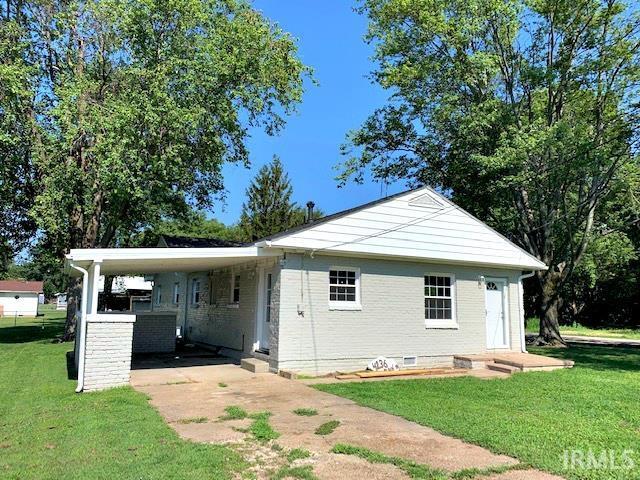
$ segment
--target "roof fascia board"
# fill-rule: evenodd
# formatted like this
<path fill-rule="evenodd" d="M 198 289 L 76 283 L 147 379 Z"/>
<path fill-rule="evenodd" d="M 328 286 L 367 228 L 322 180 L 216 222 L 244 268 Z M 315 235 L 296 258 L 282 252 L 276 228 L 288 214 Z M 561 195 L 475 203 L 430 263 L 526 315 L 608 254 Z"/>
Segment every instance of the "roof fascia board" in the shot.
<path fill-rule="evenodd" d="M 102 249 L 73 249 L 66 256 L 67 260 L 72 261 L 89 261 L 98 262 L 112 260 L 125 260 L 129 259 L 136 260 L 171 259 L 230 258 L 276 256 L 277 252 L 263 249 L 255 246 L 249 247 L 230 247 L 208 248 L 124 248 Z"/>
<path fill-rule="evenodd" d="M 412 256 L 404 256 L 388 254 L 365 253 L 341 250 L 317 250 L 309 248 L 305 249 L 298 246 L 284 246 L 278 245 L 278 248 L 285 252 L 296 253 L 308 252 L 315 256 L 334 256 L 391 260 L 407 262 L 417 262 L 429 264 L 448 264 L 465 266 L 484 267 L 522 271 L 523 270 L 547 270 L 547 266 L 542 267 L 529 264 L 510 264 L 483 262 L 477 262 L 461 260 L 433 258 Z"/>

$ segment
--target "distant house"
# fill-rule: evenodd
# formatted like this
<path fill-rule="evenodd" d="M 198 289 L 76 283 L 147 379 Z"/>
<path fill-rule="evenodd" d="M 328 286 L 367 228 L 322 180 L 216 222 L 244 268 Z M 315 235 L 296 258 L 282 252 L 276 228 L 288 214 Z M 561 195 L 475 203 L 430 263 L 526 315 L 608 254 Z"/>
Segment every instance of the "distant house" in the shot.
<path fill-rule="evenodd" d="M 39 281 L 7 280 L 0 281 L 0 316 L 37 316 L 38 312 L 39 298 L 43 291 L 43 282 Z"/>
<path fill-rule="evenodd" d="M 55 294 L 56 300 L 56 310 L 66 310 L 67 308 L 67 293 L 65 292 L 59 292 Z"/>
<path fill-rule="evenodd" d="M 113 278 L 111 291 L 111 295 L 107 296 L 104 293 L 104 287 L 105 277 L 101 276 L 98 284 L 99 302 L 103 309 L 109 311 L 145 311 L 151 309 L 151 300 L 152 282 L 147 280 L 141 276 L 117 276 Z"/>

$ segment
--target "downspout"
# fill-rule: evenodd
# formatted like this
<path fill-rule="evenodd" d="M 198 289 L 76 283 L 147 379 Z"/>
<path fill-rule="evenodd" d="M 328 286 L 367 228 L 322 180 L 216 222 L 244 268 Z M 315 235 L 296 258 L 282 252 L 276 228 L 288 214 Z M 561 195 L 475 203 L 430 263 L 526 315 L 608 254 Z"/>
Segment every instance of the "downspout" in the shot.
<path fill-rule="evenodd" d="M 87 302 L 88 280 L 88 271 L 81 267 L 77 266 L 70 262 L 70 267 L 75 269 L 83 274 L 83 285 L 81 303 L 80 332 L 80 337 L 78 365 L 78 383 L 75 392 L 79 393 L 83 390 L 84 384 L 84 376 L 86 341 L 86 324 L 87 326 L 86 318 Z"/>
<path fill-rule="evenodd" d="M 531 278 L 535 273 L 533 270 L 532 272 L 525 274 L 520 275 L 518 278 L 519 300 L 520 327 L 521 347 L 521 351 L 524 353 L 528 353 L 526 347 L 525 329 L 524 308 L 524 292 L 523 285 L 522 281 L 527 278 Z"/>

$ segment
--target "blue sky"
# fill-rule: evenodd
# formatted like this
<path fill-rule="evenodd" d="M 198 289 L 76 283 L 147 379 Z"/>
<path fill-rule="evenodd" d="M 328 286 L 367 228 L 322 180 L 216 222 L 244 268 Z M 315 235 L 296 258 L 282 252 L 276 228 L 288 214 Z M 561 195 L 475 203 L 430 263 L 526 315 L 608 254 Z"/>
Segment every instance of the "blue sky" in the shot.
<path fill-rule="evenodd" d="M 362 40 L 367 26 L 366 19 L 352 11 L 353 3 L 348 1 L 274 0 L 254 0 L 254 6 L 298 39 L 299 54 L 303 62 L 314 69 L 319 86 L 308 85 L 298 113 L 288 119 L 287 125 L 280 135 L 272 137 L 256 130 L 248 143 L 251 154 L 252 165 L 250 169 L 234 165 L 227 165 L 224 170 L 227 198 L 225 209 L 218 207 L 213 213 L 214 217 L 228 224 L 238 221 L 246 188 L 261 165 L 270 161 L 274 153 L 280 157 L 292 181 L 295 201 L 303 205 L 311 199 L 326 213 L 331 213 L 379 198 L 381 192 L 380 185 L 369 181 L 363 185 L 353 184 L 337 189 L 335 165 L 342 160 L 339 149 L 348 131 L 357 128 L 373 110 L 385 103 L 388 93 L 370 82 L 366 75 L 375 67 L 371 61 L 372 48 Z M 404 184 L 389 185 L 388 195 L 404 189 Z"/>

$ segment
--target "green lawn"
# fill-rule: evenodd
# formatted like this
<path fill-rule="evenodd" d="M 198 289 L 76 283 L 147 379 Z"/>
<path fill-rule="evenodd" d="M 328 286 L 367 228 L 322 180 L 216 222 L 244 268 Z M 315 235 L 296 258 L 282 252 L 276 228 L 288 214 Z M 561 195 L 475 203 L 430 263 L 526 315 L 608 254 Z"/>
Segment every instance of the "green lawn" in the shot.
<path fill-rule="evenodd" d="M 640 329 L 603 328 L 596 329 L 583 326 L 579 324 L 573 325 L 562 325 L 560 329 L 561 335 L 570 335 L 587 336 L 609 338 L 640 340 Z M 527 333 L 537 334 L 539 331 L 539 318 L 531 318 L 527 320 L 526 329 Z"/>
<path fill-rule="evenodd" d="M 176 479 L 209 479 L 230 478 L 246 466 L 237 453 L 226 447 L 197 444 L 181 440 L 148 403 L 145 396 L 128 387 L 103 392 L 79 394 L 74 393 L 76 382 L 67 377 L 65 353 L 72 349 L 72 344 L 52 344 L 51 339 L 62 331 L 63 316 L 46 306 L 44 318 L 19 318 L 15 328 L 13 318 L 0 318 L 0 478 L 7 479 Z"/>
<path fill-rule="evenodd" d="M 537 353 L 574 359 L 577 365 L 572 369 L 549 372 L 536 372 L 516 374 L 507 379 L 486 381 L 469 377 L 459 378 L 316 385 L 318 389 L 346 397 L 366 406 L 392 413 L 434 428 L 444 433 L 487 447 L 496 452 L 512 455 L 538 468 L 576 479 L 640 479 L 640 349 L 578 346 L 565 349 L 536 349 Z M 622 455 L 630 455 L 636 466 L 631 469 L 596 468 L 582 468 L 564 469 L 564 451 L 578 459 L 580 452 L 588 458 L 590 451 L 598 460 L 602 454 L 613 455 L 619 467 L 625 462 Z"/>

